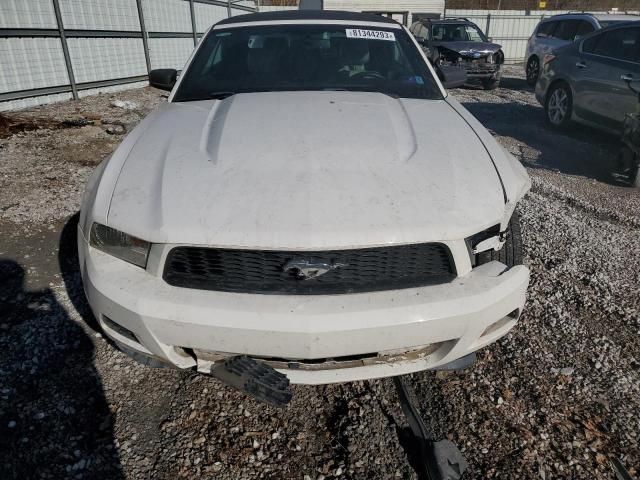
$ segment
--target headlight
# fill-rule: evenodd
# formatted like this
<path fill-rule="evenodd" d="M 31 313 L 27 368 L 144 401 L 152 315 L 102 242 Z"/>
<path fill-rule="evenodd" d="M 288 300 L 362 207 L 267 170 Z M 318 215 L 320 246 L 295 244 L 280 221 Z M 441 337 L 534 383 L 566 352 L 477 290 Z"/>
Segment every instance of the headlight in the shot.
<path fill-rule="evenodd" d="M 501 248 L 504 242 L 504 238 L 500 230 L 500 225 L 496 225 L 465 239 L 471 260 L 472 266 L 476 266 L 479 254 L 489 251 L 499 249 Z"/>
<path fill-rule="evenodd" d="M 93 223 L 90 232 L 90 245 L 95 248 L 125 261 L 146 269 L 147 260 L 150 247 L 150 243 L 114 229 L 97 223 Z"/>

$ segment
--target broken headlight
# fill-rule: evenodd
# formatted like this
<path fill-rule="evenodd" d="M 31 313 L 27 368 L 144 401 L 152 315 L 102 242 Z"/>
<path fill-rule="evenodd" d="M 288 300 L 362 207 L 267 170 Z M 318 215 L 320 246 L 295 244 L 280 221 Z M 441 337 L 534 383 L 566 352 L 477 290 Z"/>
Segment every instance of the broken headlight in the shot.
<path fill-rule="evenodd" d="M 125 261 L 146 269 L 147 260 L 150 247 L 150 243 L 114 229 L 98 223 L 93 223 L 90 233 L 90 245 L 99 250 Z"/>
<path fill-rule="evenodd" d="M 505 239 L 504 232 L 500 232 L 500 225 L 498 224 L 474 235 L 465 239 L 471 260 L 472 266 L 476 266 L 478 264 L 478 255 L 484 252 L 500 249 L 504 243 Z"/>

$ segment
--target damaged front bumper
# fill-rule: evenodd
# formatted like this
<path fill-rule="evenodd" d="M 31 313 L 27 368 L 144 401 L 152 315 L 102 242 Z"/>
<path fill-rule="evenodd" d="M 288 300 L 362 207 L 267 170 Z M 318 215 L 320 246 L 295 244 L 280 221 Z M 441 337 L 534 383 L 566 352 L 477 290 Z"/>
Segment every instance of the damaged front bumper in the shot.
<path fill-rule="evenodd" d="M 455 62 L 442 62 L 439 66 L 446 68 L 458 68 L 466 72 L 468 80 L 479 79 L 490 79 L 497 80 L 501 78 L 502 71 L 501 64 L 491 63 L 487 62 L 486 59 L 465 59 L 463 58 Z"/>
<path fill-rule="evenodd" d="M 358 294 L 301 296 L 281 295 L 238 294 L 172 287 L 158 276 L 89 247 L 79 229 L 81 269 L 86 293 L 93 312 L 107 335 L 128 353 L 155 366 L 163 365 L 209 373 L 216 363 L 230 356 L 245 355 L 261 360 L 285 374 L 292 383 L 323 384 L 399 375 L 443 366 L 469 354 L 505 335 L 516 323 L 524 305 L 529 273 L 525 266 L 509 268 L 497 261 L 483 265 L 449 283 L 418 288 Z"/>

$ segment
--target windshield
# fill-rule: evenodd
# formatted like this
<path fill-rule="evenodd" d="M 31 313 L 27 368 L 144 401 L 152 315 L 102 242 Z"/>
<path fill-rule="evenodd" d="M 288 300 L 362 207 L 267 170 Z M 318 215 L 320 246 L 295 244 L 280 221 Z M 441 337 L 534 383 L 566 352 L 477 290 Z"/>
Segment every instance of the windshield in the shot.
<path fill-rule="evenodd" d="M 433 40 L 440 42 L 460 42 L 464 41 L 481 42 L 486 42 L 487 40 L 483 33 L 476 26 L 465 24 L 440 24 L 438 25 L 433 25 L 432 32 Z"/>
<path fill-rule="evenodd" d="M 208 34 L 184 76 L 174 97 L 174 101 L 187 101 L 220 98 L 238 93 L 273 91 L 320 90 L 337 90 L 379 92 L 398 97 L 440 99 L 441 93 L 419 51 L 404 30 L 373 26 L 367 28 L 345 25 L 288 25 L 241 27 L 213 30 Z"/>

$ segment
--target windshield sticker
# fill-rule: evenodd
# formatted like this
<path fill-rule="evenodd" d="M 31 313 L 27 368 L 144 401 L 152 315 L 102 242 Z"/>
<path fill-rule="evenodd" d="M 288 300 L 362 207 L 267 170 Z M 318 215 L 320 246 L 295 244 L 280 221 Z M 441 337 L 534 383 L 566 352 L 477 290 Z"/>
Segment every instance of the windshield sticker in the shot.
<path fill-rule="evenodd" d="M 396 41 L 394 32 L 380 31 L 374 30 L 352 29 L 346 29 L 346 34 L 347 38 L 371 39 L 376 40 Z"/>

